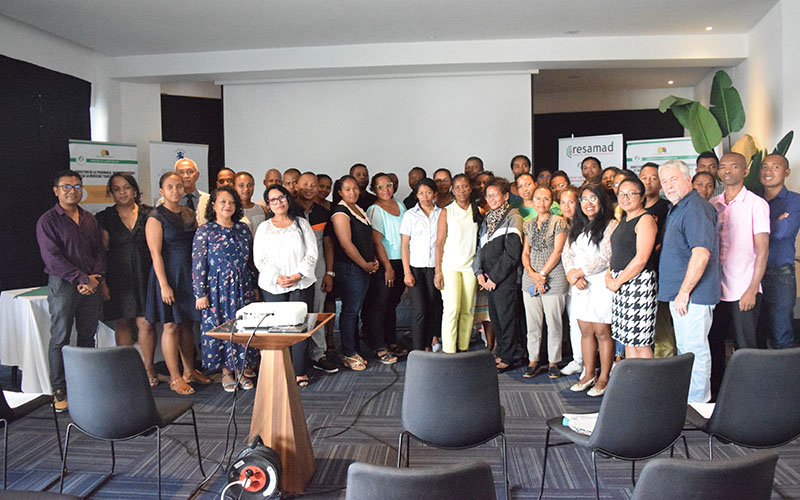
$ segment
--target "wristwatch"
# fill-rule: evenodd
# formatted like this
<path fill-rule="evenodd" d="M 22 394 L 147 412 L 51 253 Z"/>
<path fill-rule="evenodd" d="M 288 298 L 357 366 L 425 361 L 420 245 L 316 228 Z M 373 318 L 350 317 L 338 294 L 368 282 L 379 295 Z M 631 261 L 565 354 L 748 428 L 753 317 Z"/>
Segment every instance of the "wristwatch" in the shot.
<path fill-rule="evenodd" d="M 333 271 L 328 271 L 327 270 L 326 275 L 333 277 L 337 276 L 335 275 L 337 274 Z"/>

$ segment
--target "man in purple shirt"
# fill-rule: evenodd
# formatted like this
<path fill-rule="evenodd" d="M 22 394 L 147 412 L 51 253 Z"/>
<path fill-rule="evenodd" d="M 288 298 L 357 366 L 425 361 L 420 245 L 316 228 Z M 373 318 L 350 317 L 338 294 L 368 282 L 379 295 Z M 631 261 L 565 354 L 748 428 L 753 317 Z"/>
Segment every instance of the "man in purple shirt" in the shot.
<path fill-rule="evenodd" d="M 48 301 L 51 318 L 51 338 L 49 346 L 49 358 L 50 380 L 54 394 L 54 406 L 58 413 L 67 410 L 66 386 L 62 353 L 62 348 L 70 343 L 70 336 L 74 322 L 77 332 L 77 345 L 83 347 L 93 347 L 100 313 L 101 298 L 98 292 L 105 270 L 105 253 L 100 226 L 93 215 L 78 206 L 83 196 L 82 179 L 78 173 L 66 170 L 56 174 L 53 191 L 59 202 L 39 218 L 36 228 L 37 239 L 48 277 Z"/>
<path fill-rule="evenodd" d="M 778 349 L 794 347 L 796 341 L 792 322 L 796 298 L 795 257 L 796 252 L 795 243 L 800 226 L 800 194 L 788 190 L 784 183 L 790 172 L 789 163 L 785 156 L 778 154 L 770 154 L 762 161 L 760 173 L 761 182 L 764 187 L 764 197 L 770 206 L 770 229 L 769 252 L 766 271 L 762 279 L 763 294 L 757 332 L 765 338 L 757 338 L 760 343 L 759 347 L 766 347 L 767 338 L 771 347 Z"/>

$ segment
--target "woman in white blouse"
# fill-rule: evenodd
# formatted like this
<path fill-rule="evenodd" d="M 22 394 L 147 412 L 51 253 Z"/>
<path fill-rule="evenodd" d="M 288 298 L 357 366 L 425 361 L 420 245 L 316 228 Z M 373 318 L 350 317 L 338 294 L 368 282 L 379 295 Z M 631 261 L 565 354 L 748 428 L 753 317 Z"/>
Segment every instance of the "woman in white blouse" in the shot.
<path fill-rule="evenodd" d="M 254 261 L 259 273 L 258 283 L 265 302 L 306 302 L 309 312 L 313 312 L 315 269 L 318 253 L 316 238 L 307 220 L 301 216 L 301 210 L 285 187 L 275 185 L 268 188 L 266 200 L 274 216 L 259 225 L 254 238 Z M 307 339 L 291 347 L 292 361 L 298 386 L 303 387 L 308 385 Z"/>
<path fill-rule="evenodd" d="M 430 350 L 435 337 L 438 337 L 441 326 L 442 304 L 440 291 L 434 286 L 436 242 L 437 238 L 438 219 L 442 209 L 433 204 L 437 186 L 431 179 L 423 178 L 417 185 L 415 192 L 419 203 L 404 214 L 400 227 L 401 241 L 401 254 L 404 271 L 404 282 L 408 288 L 413 307 L 412 324 L 412 339 L 413 349 L 421 349 Z"/>
<path fill-rule="evenodd" d="M 605 275 L 610 263 L 611 251 L 611 235 L 616 227 L 612 202 L 601 186 L 587 183 L 581 189 L 579 198 L 581 210 L 576 212 L 562 256 L 567 279 L 571 286 L 572 302 L 572 312 L 576 315 L 581 333 L 581 347 L 585 370 L 581 379 L 569 388 L 576 393 L 590 388 L 588 396 L 601 396 L 605 391 L 614 357 L 615 343 L 611 336 L 612 304 L 613 293 L 605 286 Z M 595 354 L 600 351 L 600 376 L 595 376 Z"/>

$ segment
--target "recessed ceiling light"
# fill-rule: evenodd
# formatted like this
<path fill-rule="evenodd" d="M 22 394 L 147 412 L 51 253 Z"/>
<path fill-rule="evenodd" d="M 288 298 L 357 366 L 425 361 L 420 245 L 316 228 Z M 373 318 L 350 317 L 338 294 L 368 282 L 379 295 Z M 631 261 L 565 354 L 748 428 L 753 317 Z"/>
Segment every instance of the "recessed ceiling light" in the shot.
<path fill-rule="evenodd" d="M 713 29 L 713 27 L 712 26 L 709 26 L 705 27 L 705 30 L 708 31 L 712 31 Z"/>
<path fill-rule="evenodd" d="M 667 83 L 670 85 L 673 85 L 674 83 L 674 81 L 673 80 L 669 80 Z"/>
<path fill-rule="evenodd" d="M 572 35 L 580 33 L 580 31 L 578 30 L 569 30 L 564 32 L 566 33 L 564 34 Z"/>

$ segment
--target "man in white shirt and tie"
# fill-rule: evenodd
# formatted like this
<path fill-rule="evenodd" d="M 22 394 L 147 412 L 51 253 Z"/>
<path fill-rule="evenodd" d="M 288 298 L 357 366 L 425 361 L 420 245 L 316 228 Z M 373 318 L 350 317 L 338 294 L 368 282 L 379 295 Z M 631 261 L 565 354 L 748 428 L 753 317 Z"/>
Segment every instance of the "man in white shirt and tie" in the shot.
<path fill-rule="evenodd" d="M 196 213 L 197 224 L 200 225 L 206 222 L 205 213 L 209 198 L 209 194 L 198 190 L 196 185 L 200 174 L 196 164 L 192 159 L 186 158 L 181 158 L 175 164 L 174 171 L 179 174 L 182 179 L 185 193 L 184 197 L 180 200 L 179 204 L 193 209 Z M 158 200 L 160 204 L 164 200 Z"/>

